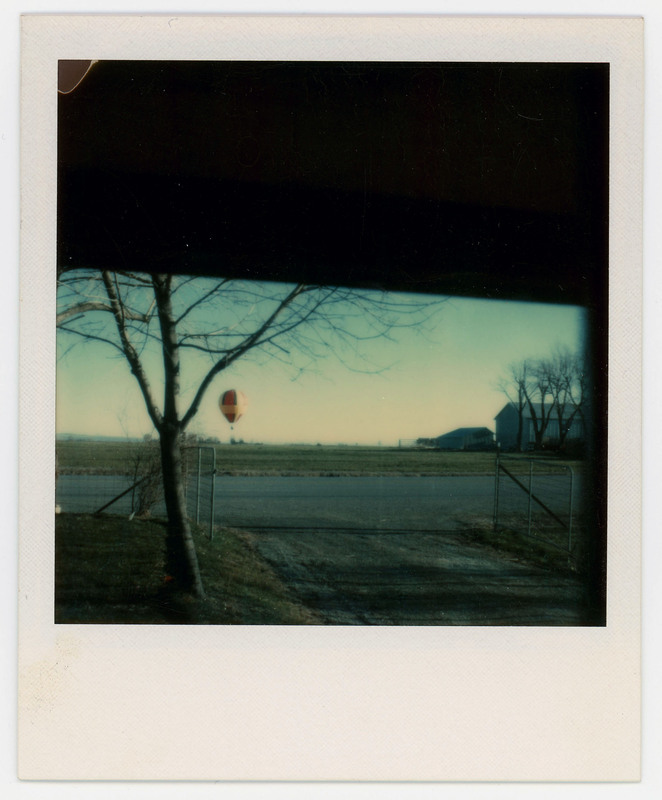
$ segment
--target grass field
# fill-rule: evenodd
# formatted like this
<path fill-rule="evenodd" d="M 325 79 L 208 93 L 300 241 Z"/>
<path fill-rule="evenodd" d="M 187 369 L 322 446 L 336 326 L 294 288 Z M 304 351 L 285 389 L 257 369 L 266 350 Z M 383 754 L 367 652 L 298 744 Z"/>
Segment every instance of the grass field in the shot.
<path fill-rule="evenodd" d="M 382 447 L 298 445 L 238 445 L 215 445 L 218 474 L 243 475 L 464 475 L 493 474 L 495 461 L 494 452 L 446 452 L 435 450 Z M 126 468 L 136 450 L 146 445 L 140 443 L 124 442 L 62 441 L 56 445 L 59 472 L 113 473 Z M 550 458 L 550 463 L 561 463 L 556 459 Z M 153 442 L 148 446 L 156 448 L 157 444 Z"/>
<path fill-rule="evenodd" d="M 117 517 L 97 517 L 89 515 L 63 514 L 55 518 L 55 623 L 226 624 L 317 624 L 321 621 L 314 613 L 298 604 L 270 567 L 255 551 L 246 535 L 234 529 L 220 529 L 212 542 L 197 529 L 193 532 L 207 598 L 201 602 L 187 597 L 174 597 L 167 589 L 164 566 L 165 524 L 157 520 L 129 520 Z"/>

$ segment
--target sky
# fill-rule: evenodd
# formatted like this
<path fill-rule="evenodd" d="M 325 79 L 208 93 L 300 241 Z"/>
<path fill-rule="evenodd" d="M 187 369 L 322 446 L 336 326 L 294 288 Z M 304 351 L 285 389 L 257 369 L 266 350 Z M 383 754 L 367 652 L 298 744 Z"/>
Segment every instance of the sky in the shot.
<path fill-rule="evenodd" d="M 301 369 L 288 367 L 282 359 L 242 358 L 214 379 L 188 431 L 228 442 L 231 437 L 253 443 L 335 443 L 394 446 L 403 440 L 437 436 L 459 427 L 487 427 L 494 431 L 494 417 L 507 401 L 497 384 L 512 362 L 548 356 L 557 345 L 578 353 L 583 344 L 584 312 L 577 307 L 452 297 L 436 299 L 433 316 L 426 324 L 393 329 L 391 337 L 360 341 L 357 350 L 340 350 L 332 333 L 322 332 L 325 345 L 317 346 L 318 359 L 289 351 Z M 57 433 L 137 437 L 154 431 L 139 390 L 123 357 L 103 343 L 83 343 L 76 336 L 60 336 L 57 372 Z M 183 408 L 210 364 L 207 357 L 189 349 L 183 354 L 182 381 Z M 204 327 L 215 328 L 222 317 L 231 328 L 257 312 L 254 306 L 236 304 L 224 310 L 214 304 L 199 313 Z M 218 397 L 227 389 L 240 389 L 249 400 L 245 415 L 231 427 L 218 410 Z M 157 399 L 163 384 L 160 354 L 146 352 L 144 356 Z M 346 310 L 341 304 L 336 311 L 340 320 L 360 336 L 370 332 L 365 320 L 343 316 Z M 417 296 L 389 294 L 384 302 L 418 303 Z M 268 300 L 269 294 L 288 290 L 283 284 L 260 285 Z"/>

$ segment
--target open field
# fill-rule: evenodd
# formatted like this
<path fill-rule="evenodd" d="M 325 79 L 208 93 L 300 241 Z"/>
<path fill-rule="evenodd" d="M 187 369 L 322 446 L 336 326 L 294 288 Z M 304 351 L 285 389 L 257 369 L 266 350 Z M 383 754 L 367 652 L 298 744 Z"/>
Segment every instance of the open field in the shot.
<path fill-rule="evenodd" d="M 387 447 L 310 445 L 239 445 L 214 445 L 218 474 L 233 475 L 304 475 L 316 476 L 389 475 L 485 475 L 494 473 L 495 452 L 448 452 L 425 449 Z M 56 446 L 59 473 L 113 474 L 120 470 L 125 471 L 134 453 L 145 447 L 145 443 L 127 442 L 59 441 Z M 549 456 L 550 466 L 557 463 L 570 463 Z M 157 444 L 153 441 L 148 447 L 157 448 Z"/>

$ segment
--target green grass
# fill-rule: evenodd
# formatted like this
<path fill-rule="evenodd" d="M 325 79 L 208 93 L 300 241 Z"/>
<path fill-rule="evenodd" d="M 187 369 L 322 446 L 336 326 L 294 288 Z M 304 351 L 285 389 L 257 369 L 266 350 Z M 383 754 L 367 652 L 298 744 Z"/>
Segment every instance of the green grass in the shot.
<path fill-rule="evenodd" d="M 291 445 L 238 445 L 215 445 L 218 474 L 246 475 L 465 475 L 494 473 L 495 454 L 491 452 L 445 452 L 433 450 L 386 447 Z M 61 441 L 56 444 L 59 472 L 80 472 L 107 473 L 125 469 L 140 443 L 118 442 Z M 525 467 L 510 459 L 508 464 L 516 471 L 524 471 Z M 550 463 L 569 463 L 560 461 L 548 457 Z"/>
<path fill-rule="evenodd" d="M 387 447 L 297 446 L 226 446 L 216 447 L 217 466 L 220 473 L 234 474 L 323 475 L 385 475 L 392 474 L 435 475 L 452 472 L 480 473 L 493 470 L 494 457 L 489 453 L 443 453 L 439 451 L 392 448 Z"/>
<path fill-rule="evenodd" d="M 145 443 L 135 442 L 57 441 L 56 446 L 56 452 L 58 469 L 61 473 L 82 472 L 97 474 L 123 474 L 130 470 L 130 466 L 135 454 L 145 447 Z M 152 442 L 146 446 L 158 452 L 158 442 Z"/>
<path fill-rule="evenodd" d="M 577 524 L 574 529 L 571 553 L 567 549 L 567 534 L 556 529 L 536 532 L 532 535 L 527 535 L 523 532 L 506 526 L 498 531 L 493 530 L 492 519 L 475 516 L 466 520 L 465 534 L 468 540 L 492 550 L 500 556 L 505 556 L 515 561 L 556 571 L 565 572 L 582 573 L 586 570 L 589 544 L 588 538 L 590 529 L 586 526 Z"/>
<path fill-rule="evenodd" d="M 56 623 L 229 624 L 315 624 L 321 622 L 314 613 L 298 604 L 267 563 L 259 557 L 245 534 L 233 529 L 221 529 L 212 542 L 198 530 L 193 531 L 206 594 L 205 600 L 195 600 L 187 596 L 173 596 L 166 585 L 164 566 L 165 524 L 156 520 L 128 520 L 119 517 L 63 514 L 56 516 L 55 601 L 55 619 Z"/>

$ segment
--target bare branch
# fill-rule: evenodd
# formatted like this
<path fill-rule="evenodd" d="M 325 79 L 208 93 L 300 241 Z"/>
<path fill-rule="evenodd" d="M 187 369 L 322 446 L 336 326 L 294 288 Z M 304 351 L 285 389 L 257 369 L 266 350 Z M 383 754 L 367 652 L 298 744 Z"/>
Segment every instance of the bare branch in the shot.
<path fill-rule="evenodd" d="M 274 323 L 280 314 L 299 296 L 310 289 L 299 283 L 278 305 L 274 311 L 252 335 L 248 336 L 246 340 L 235 348 L 233 352 L 225 355 L 222 359 L 218 360 L 206 374 L 201 383 L 188 410 L 181 421 L 183 430 L 197 412 L 203 397 L 215 376 L 225 369 L 232 363 L 254 347 L 260 340 L 263 335 Z"/>
<path fill-rule="evenodd" d="M 70 307 L 64 311 L 57 314 L 56 319 L 56 325 L 59 327 L 70 318 L 91 311 L 102 311 L 112 313 L 112 309 L 109 305 L 99 302 L 83 302 Z"/>
<path fill-rule="evenodd" d="M 107 271 L 102 271 L 102 279 L 111 305 L 122 347 L 121 348 L 140 387 L 150 417 L 158 431 L 162 423 L 162 416 L 153 399 L 149 382 L 139 357 L 129 338 L 124 319 L 122 304 L 116 292 L 112 274 Z"/>
<path fill-rule="evenodd" d="M 69 328 L 65 326 L 60 326 L 60 330 L 65 332 L 74 334 L 88 341 L 97 341 L 111 346 L 119 351 L 124 356 L 125 354 L 122 348 L 115 342 L 110 339 L 92 334 L 88 332 L 79 330 L 74 328 Z"/>
<path fill-rule="evenodd" d="M 296 370 L 305 361 L 307 369 L 321 357 L 329 353 L 352 371 L 376 373 L 388 367 L 372 363 L 364 344 L 377 340 L 392 341 L 394 329 L 414 328 L 423 333 L 439 307 L 439 298 L 430 301 L 396 296 L 377 291 L 359 291 L 345 288 L 302 284 L 294 286 L 214 279 L 166 275 L 146 276 L 127 271 L 113 273 L 90 271 L 62 275 L 60 281 L 60 312 L 69 332 L 74 332 L 74 322 L 89 338 L 110 343 L 124 354 L 139 383 L 150 415 L 158 414 L 140 358 L 151 344 L 161 349 L 165 371 L 164 416 L 184 429 L 198 410 L 204 394 L 217 374 L 250 352 L 279 360 Z M 194 391 L 193 400 L 181 418 L 175 405 L 179 391 L 180 351 L 204 353 L 212 362 Z M 112 316 L 118 340 L 104 328 L 103 315 L 94 312 Z M 150 327 L 158 319 L 159 327 Z"/>
<path fill-rule="evenodd" d="M 181 315 L 177 318 L 176 323 L 178 325 L 194 310 L 220 291 L 220 290 L 227 282 L 227 280 L 223 280 L 202 296 L 197 300 L 188 306 Z"/>

